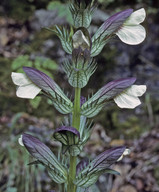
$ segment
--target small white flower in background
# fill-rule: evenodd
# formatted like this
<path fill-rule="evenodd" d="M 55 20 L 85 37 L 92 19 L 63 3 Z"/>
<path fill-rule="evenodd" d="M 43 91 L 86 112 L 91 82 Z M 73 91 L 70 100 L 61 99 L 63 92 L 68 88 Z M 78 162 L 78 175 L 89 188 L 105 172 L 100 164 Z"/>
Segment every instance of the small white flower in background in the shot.
<path fill-rule="evenodd" d="M 18 140 L 19 144 L 22 146 L 24 146 L 22 139 L 22 134 L 21 136 Z"/>
<path fill-rule="evenodd" d="M 73 40 L 73 47 L 76 48 L 81 47 L 82 49 L 83 50 L 87 48 L 88 50 L 90 48 L 90 44 L 89 39 L 85 36 L 81 30 L 79 30 L 76 32 L 75 33 L 72 38 Z"/>
<path fill-rule="evenodd" d="M 125 149 L 125 150 L 121 156 L 117 161 L 123 160 L 122 159 L 123 157 L 130 154 L 131 150 L 130 152 L 130 149 Z"/>
<path fill-rule="evenodd" d="M 17 96 L 23 98 L 34 99 L 37 94 L 42 90 L 34 84 L 29 79 L 26 75 L 22 73 L 18 73 L 12 72 L 11 76 L 12 78 L 12 82 L 13 80 L 14 84 L 18 86 L 16 93 Z"/>
<path fill-rule="evenodd" d="M 121 108 L 130 108 L 132 109 L 141 104 L 141 103 L 138 97 L 143 95 L 144 94 L 146 90 L 146 86 L 144 85 L 132 85 L 132 86 L 128 88 L 121 93 L 117 96 L 114 99 L 115 103 Z"/>
<path fill-rule="evenodd" d="M 146 32 L 144 27 L 140 25 L 144 20 L 146 16 L 145 9 L 143 8 L 140 9 L 132 13 L 124 23 L 122 27 L 118 30 L 116 34 L 124 43 L 132 45 L 136 45 L 140 43 L 144 40 L 146 36 Z"/>

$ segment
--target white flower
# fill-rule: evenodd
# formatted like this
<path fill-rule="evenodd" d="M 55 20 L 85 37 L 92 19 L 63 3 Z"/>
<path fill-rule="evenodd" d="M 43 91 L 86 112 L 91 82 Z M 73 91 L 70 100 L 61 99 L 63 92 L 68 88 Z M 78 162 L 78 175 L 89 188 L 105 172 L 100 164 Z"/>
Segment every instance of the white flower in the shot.
<path fill-rule="evenodd" d="M 121 156 L 117 161 L 123 160 L 122 159 L 123 157 L 130 154 L 131 150 L 130 152 L 130 149 L 125 149 L 125 150 Z"/>
<path fill-rule="evenodd" d="M 14 83 L 14 84 L 18 86 L 16 93 L 17 96 L 23 98 L 34 99 L 37 94 L 42 90 L 34 84 L 29 79 L 26 75 L 22 73 L 18 73 L 12 72 L 11 76 Z"/>
<path fill-rule="evenodd" d="M 21 136 L 18 140 L 19 144 L 22 146 L 24 146 L 22 139 L 22 134 Z"/>
<path fill-rule="evenodd" d="M 76 32 L 75 33 L 72 38 L 73 40 L 73 47 L 76 48 L 80 47 L 84 50 L 86 48 L 88 48 L 89 50 L 90 44 L 89 39 L 85 36 L 81 30 L 79 30 Z"/>
<path fill-rule="evenodd" d="M 145 9 L 143 8 L 140 9 L 132 13 L 124 23 L 120 30 L 118 30 L 118 32 L 116 34 L 123 42 L 132 45 L 136 45 L 140 43 L 144 40 L 146 36 L 146 32 L 144 27 L 140 25 L 144 20 L 146 16 Z"/>
<path fill-rule="evenodd" d="M 138 97 L 143 95 L 144 94 L 146 90 L 146 86 L 144 85 L 132 85 L 132 86 L 128 88 L 121 93 L 117 96 L 114 99 L 115 103 L 121 108 L 130 108 L 132 109 L 141 104 L 141 103 Z"/>

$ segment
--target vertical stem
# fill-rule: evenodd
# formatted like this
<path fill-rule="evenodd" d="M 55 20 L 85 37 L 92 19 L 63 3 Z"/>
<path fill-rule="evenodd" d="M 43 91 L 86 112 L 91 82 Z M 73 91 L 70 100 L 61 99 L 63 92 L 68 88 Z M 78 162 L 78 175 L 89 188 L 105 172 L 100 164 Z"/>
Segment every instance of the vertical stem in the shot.
<path fill-rule="evenodd" d="M 72 127 L 76 128 L 78 131 L 80 127 L 80 99 L 81 89 L 79 88 L 75 88 L 75 94 L 74 103 L 72 122 Z M 67 192 L 76 192 L 76 187 L 73 182 L 75 180 L 76 174 L 76 158 L 77 160 L 76 156 L 71 156 L 70 154 L 70 165 L 69 174 L 68 183 Z"/>
<path fill-rule="evenodd" d="M 79 130 L 80 124 L 80 101 L 81 89 L 79 88 L 75 88 L 75 95 L 74 104 L 73 115 L 72 126 L 76 128 L 78 130 Z"/>

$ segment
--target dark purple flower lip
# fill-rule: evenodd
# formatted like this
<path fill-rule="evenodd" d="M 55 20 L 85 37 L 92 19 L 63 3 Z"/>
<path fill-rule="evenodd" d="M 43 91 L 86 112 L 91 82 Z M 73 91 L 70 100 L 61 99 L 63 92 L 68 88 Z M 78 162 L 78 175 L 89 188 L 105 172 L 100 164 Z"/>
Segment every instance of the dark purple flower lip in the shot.
<path fill-rule="evenodd" d="M 77 130 L 76 128 L 68 126 L 60 126 L 62 127 L 58 128 L 54 131 L 54 135 L 56 133 L 60 133 L 61 132 L 65 134 L 67 132 L 73 133 L 74 135 L 78 136 L 79 140 L 80 138 L 80 134 Z"/>

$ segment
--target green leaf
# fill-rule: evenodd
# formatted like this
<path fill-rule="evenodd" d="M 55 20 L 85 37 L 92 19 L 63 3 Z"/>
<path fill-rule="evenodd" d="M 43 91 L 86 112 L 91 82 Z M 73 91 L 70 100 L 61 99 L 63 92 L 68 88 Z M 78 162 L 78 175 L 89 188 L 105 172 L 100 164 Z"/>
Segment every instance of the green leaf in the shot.
<path fill-rule="evenodd" d="M 73 53 L 72 52 L 72 36 L 69 31 L 65 28 L 64 27 L 60 27 L 56 25 L 57 26 L 53 26 L 55 27 L 51 29 L 49 28 L 44 28 L 52 32 L 58 36 L 61 42 L 63 49 L 69 54 Z"/>

